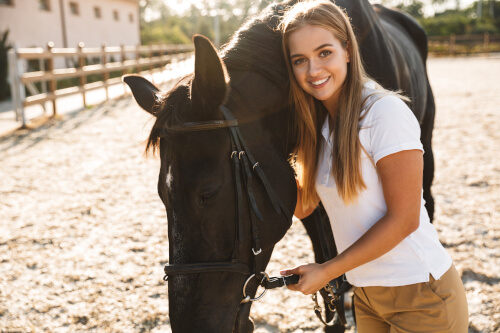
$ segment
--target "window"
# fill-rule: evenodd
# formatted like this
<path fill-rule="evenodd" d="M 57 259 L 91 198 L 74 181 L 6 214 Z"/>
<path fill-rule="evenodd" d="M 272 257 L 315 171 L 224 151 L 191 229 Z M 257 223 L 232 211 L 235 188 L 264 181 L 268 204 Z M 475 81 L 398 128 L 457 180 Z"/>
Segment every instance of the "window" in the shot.
<path fill-rule="evenodd" d="M 132 13 L 129 13 L 129 20 L 132 24 L 134 21 L 134 17 Z"/>
<path fill-rule="evenodd" d="M 0 5 L 14 6 L 13 5 L 13 0 L 0 0 Z"/>
<path fill-rule="evenodd" d="M 69 5 L 71 14 L 75 15 L 79 15 L 79 7 L 78 3 L 74 2 L 70 2 Z"/>
<path fill-rule="evenodd" d="M 117 10 L 114 10 L 113 12 L 113 16 L 115 21 L 119 21 L 119 14 Z"/>
<path fill-rule="evenodd" d="M 50 1 L 48 0 L 38 0 L 38 6 L 40 10 L 45 11 L 50 11 Z"/>
<path fill-rule="evenodd" d="M 94 7 L 94 12 L 95 18 L 99 18 L 98 19 L 102 17 L 101 12 L 101 8 L 99 7 Z"/>

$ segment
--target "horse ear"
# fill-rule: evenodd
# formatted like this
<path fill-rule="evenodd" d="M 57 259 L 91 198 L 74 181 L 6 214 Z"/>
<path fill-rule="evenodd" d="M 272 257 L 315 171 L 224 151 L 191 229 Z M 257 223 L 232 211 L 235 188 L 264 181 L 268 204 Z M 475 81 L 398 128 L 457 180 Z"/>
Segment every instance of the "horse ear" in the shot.
<path fill-rule="evenodd" d="M 136 101 L 142 109 L 154 115 L 153 109 L 157 101 L 157 95 L 160 91 L 157 87 L 146 79 L 138 75 L 125 75 L 122 79 L 130 88 Z"/>
<path fill-rule="evenodd" d="M 214 108 L 225 102 L 228 90 L 228 85 L 229 79 L 226 68 L 212 43 L 205 37 L 201 35 L 195 35 L 193 38 L 195 49 L 195 73 L 193 83 L 193 99 L 196 100 L 200 98 Z"/>

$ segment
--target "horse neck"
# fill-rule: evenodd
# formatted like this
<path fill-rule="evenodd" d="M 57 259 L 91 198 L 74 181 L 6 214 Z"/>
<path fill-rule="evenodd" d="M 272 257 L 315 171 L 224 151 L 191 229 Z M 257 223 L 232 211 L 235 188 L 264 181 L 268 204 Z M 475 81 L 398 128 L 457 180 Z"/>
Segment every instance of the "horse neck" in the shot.
<path fill-rule="evenodd" d="M 250 71 L 246 72 L 229 72 L 231 79 L 231 89 L 229 101 L 230 108 L 234 110 L 236 116 L 242 124 L 247 124 L 256 121 L 260 123 L 261 127 L 268 130 L 274 144 L 279 144 L 285 150 L 292 145 L 288 141 L 290 134 L 290 126 L 293 115 L 288 105 L 288 86 L 285 81 L 280 88 L 277 85 L 258 73 Z"/>
<path fill-rule="evenodd" d="M 357 36 L 358 41 L 360 44 L 367 38 L 369 38 L 370 34 L 376 33 L 375 29 L 378 29 L 379 25 L 377 25 L 378 19 L 376 14 L 371 4 L 366 0 L 338 0 L 334 2 L 339 6 L 346 9 L 347 12 L 352 21 L 352 24 L 355 28 L 355 32 Z"/>

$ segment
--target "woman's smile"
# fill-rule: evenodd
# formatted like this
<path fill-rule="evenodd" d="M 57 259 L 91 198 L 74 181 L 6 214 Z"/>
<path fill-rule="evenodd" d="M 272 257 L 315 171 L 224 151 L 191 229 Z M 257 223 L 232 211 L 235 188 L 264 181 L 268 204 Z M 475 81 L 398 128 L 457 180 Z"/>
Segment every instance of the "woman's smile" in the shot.
<path fill-rule="evenodd" d="M 310 83 L 314 88 L 318 89 L 324 87 L 327 83 L 330 78 L 331 77 L 326 77 L 326 78 L 313 81 L 310 81 Z"/>

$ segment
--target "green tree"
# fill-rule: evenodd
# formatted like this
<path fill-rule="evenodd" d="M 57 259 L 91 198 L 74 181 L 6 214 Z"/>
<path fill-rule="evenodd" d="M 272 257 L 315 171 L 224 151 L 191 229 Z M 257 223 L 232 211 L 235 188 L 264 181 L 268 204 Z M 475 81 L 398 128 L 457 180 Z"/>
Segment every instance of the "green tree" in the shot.
<path fill-rule="evenodd" d="M 405 4 L 405 2 L 400 3 L 395 7 L 405 12 L 418 19 L 423 18 L 423 3 L 418 0 L 414 0 L 416 1 L 412 1 L 408 4 Z"/>
<path fill-rule="evenodd" d="M 143 44 L 160 43 L 190 43 L 193 33 L 202 34 L 213 40 L 215 36 L 215 23 L 216 19 L 214 15 L 219 15 L 219 27 L 221 43 L 226 43 L 234 32 L 244 23 L 244 21 L 259 11 L 259 2 L 255 0 L 218 0 L 214 1 L 202 0 L 193 5 L 181 16 L 173 13 L 163 0 L 143 0 L 141 3 L 141 37 Z M 265 5 L 276 0 L 261 0 Z"/>

